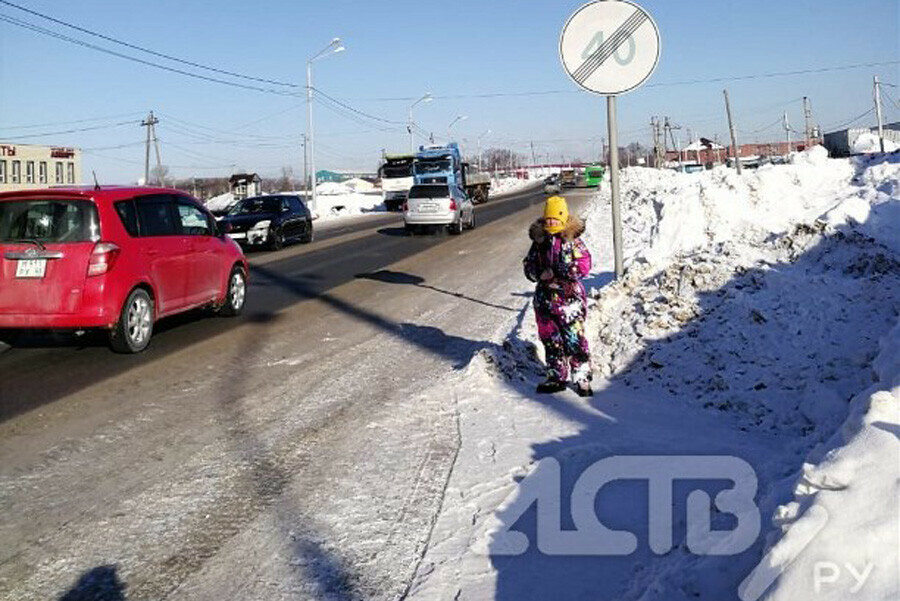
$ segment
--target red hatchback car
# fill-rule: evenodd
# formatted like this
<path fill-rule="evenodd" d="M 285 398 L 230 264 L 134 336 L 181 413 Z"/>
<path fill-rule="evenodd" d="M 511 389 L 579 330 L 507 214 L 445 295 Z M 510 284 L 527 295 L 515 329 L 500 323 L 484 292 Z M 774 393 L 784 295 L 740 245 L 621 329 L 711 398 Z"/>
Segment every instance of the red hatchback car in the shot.
<path fill-rule="evenodd" d="M 0 194 L 0 329 L 14 332 L 23 329 L 109 329 L 111 347 L 118 352 L 140 352 L 148 345 L 156 319 L 199 307 L 210 306 L 225 316 L 240 314 L 246 301 L 248 265 L 240 247 L 217 228 L 214 217 L 194 199 L 174 189 L 139 187 L 84 187 L 19 191 Z"/>

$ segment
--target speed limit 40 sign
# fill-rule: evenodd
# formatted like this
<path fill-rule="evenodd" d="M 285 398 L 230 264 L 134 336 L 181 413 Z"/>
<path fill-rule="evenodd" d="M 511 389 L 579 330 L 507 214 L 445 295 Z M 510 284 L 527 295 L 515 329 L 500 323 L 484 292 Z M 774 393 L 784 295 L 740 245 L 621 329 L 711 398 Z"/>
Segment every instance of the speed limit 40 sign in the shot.
<path fill-rule="evenodd" d="M 565 24 L 560 39 L 560 56 L 565 71 L 578 85 L 589 91 L 605 95 L 617 95 L 637 88 L 651 75 L 658 62 L 660 51 L 660 41 L 658 29 L 649 14 L 640 7 L 629 1 L 598 0 L 583 6 L 572 15 Z"/>

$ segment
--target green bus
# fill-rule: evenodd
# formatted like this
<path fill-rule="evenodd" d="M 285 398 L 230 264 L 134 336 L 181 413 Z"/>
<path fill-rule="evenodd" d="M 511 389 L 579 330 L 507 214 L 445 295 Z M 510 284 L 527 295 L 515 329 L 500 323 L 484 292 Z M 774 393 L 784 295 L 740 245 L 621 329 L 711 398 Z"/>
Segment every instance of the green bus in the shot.
<path fill-rule="evenodd" d="M 586 166 L 585 170 L 585 187 L 598 187 L 603 179 L 604 173 L 604 167 L 599 164 L 594 164 Z"/>

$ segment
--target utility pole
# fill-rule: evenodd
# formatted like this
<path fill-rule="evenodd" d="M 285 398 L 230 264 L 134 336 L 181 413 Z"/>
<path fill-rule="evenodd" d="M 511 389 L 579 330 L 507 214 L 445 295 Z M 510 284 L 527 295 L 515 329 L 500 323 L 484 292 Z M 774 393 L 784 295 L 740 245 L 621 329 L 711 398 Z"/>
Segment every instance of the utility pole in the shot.
<path fill-rule="evenodd" d="M 537 161 L 534 148 L 534 144 L 532 140 L 530 143 L 532 158 L 532 164 L 533 168 L 536 167 Z"/>
<path fill-rule="evenodd" d="M 165 185 L 161 165 L 159 146 L 154 124 L 150 126 L 153 133 L 153 141 L 155 150 L 157 170 L 157 184 L 161 186 Z M 154 120 L 157 122 L 159 120 Z"/>
<path fill-rule="evenodd" d="M 880 142 L 880 148 L 881 154 L 885 152 L 882 109 L 880 89 L 881 84 L 877 75 L 874 78 L 874 97 L 876 114 L 878 129 L 878 134 Z"/>
<path fill-rule="evenodd" d="M 303 188 L 305 193 L 305 197 L 308 198 L 309 185 L 308 174 L 308 166 L 307 137 L 306 133 L 301 134 L 302 138 L 303 152 Z"/>
<path fill-rule="evenodd" d="M 741 175 L 742 169 L 740 159 L 738 152 L 738 147 L 737 142 L 728 93 L 727 89 L 723 90 L 730 133 L 732 148 L 732 153 L 734 158 L 737 174 Z"/>
<path fill-rule="evenodd" d="M 665 128 L 668 135 L 671 139 L 673 149 L 677 152 L 679 165 L 683 170 L 683 163 L 680 145 L 676 142 L 673 131 L 675 129 L 681 129 L 681 127 L 676 125 L 672 126 L 667 116 L 665 119 Z"/>
<path fill-rule="evenodd" d="M 783 115 L 783 127 L 785 131 L 786 135 L 787 145 L 787 154 L 789 155 L 792 151 L 791 129 L 786 111 Z"/>
<path fill-rule="evenodd" d="M 154 126 L 158 123 L 158 119 L 154 115 L 152 110 L 151 110 L 146 120 L 141 122 L 141 127 L 147 127 L 147 131 L 145 151 L 144 185 L 148 186 L 150 182 L 149 177 L 150 154 L 151 142 L 155 140 L 155 133 Z M 157 147 L 157 163 L 159 163 L 159 159 L 158 144 Z"/>
<path fill-rule="evenodd" d="M 807 150 L 811 144 L 812 135 L 811 116 L 811 109 L 808 97 L 804 96 L 803 99 L 804 108 L 805 128 L 805 142 Z"/>

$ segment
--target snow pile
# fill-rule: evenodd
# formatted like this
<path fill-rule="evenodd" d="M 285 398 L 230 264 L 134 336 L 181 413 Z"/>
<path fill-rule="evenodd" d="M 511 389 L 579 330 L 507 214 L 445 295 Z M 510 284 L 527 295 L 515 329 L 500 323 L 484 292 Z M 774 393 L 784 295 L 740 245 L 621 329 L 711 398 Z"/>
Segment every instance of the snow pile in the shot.
<path fill-rule="evenodd" d="M 499 195 L 515 193 L 535 184 L 535 181 L 531 179 L 522 179 L 511 177 L 496 177 L 491 179 L 491 185 L 489 193 L 489 197 L 494 197 Z"/>
<path fill-rule="evenodd" d="M 344 183 L 338 182 L 324 182 L 317 185 L 316 188 L 317 195 L 321 196 L 344 195 L 350 194 L 354 191 Z"/>
<path fill-rule="evenodd" d="M 781 575 L 775 587 L 765 599 L 769 601 L 791 601 L 805 597 L 804 592 L 815 592 L 815 599 L 843 601 L 855 593 L 869 601 L 888 601 L 897 599 L 900 588 L 900 546 L 898 540 L 898 501 L 900 494 L 898 460 L 900 427 L 900 325 L 896 325 L 881 341 L 881 352 L 872 365 L 876 383 L 853 398 L 848 418 L 827 444 L 814 451 L 806 463 L 794 489 L 795 500 L 778 508 L 774 521 L 781 527 L 772 537 L 783 534 L 768 551 L 759 573 L 766 574 L 772 570 Z M 753 579 L 748 579 L 744 592 L 752 592 Z"/>
<path fill-rule="evenodd" d="M 876 132 L 863 132 L 854 140 L 851 150 L 853 154 L 862 154 L 881 153 L 881 148 L 880 140 Z M 884 139 L 884 152 L 894 152 L 900 149 L 900 145 L 888 139 Z"/>
<path fill-rule="evenodd" d="M 375 185 L 368 181 L 360 178 L 354 178 L 343 182 L 343 185 L 354 192 L 365 193 L 370 193 L 375 191 Z"/>
<path fill-rule="evenodd" d="M 764 431 L 787 443 L 788 456 L 777 459 L 789 466 L 790 453 L 807 459 L 790 502 L 776 510 L 775 523 L 788 533 L 778 540 L 762 564 L 782 574 L 765 599 L 821 598 L 842 600 L 855 591 L 848 564 L 860 573 L 871 568 L 865 599 L 894 599 L 900 591 L 897 575 L 898 422 L 900 403 L 898 300 L 900 293 L 900 156 L 873 160 L 830 160 L 819 147 L 792 156 L 791 165 L 764 167 L 740 177 L 724 168 L 694 176 L 632 168 L 623 177 L 623 208 L 627 273 L 621 281 L 593 293 L 597 305 L 589 316 L 588 330 L 599 333 L 593 345 L 595 369 L 610 380 L 654 398 L 675 398 L 716 411 L 742 431 Z M 603 192 L 588 213 L 589 236 L 610 219 Z M 786 482 L 772 483 L 760 506 L 766 510 L 783 503 Z M 657 583 L 669 579 L 672 587 L 691 585 L 679 576 L 685 567 L 673 559 L 674 567 L 655 576 Z M 809 541 L 805 537 L 822 514 L 829 518 L 812 547 L 790 563 Z"/>
<path fill-rule="evenodd" d="M 331 192 L 323 195 L 321 188 L 327 184 L 323 184 L 318 187 L 318 192 L 316 213 L 322 220 L 328 220 L 367 213 L 382 212 L 386 210 L 380 193 L 360 193 L 347 190 L 341 193 L 337 192 L 335 188 L 325 188 Z"/>
<path fill-rule="evenodd" d="M 235 203 L 234 193 L 228 192 L 208 199 L 205 204 L 206 208 L 211 211 L 223 211 L 229 208 Z"/>

